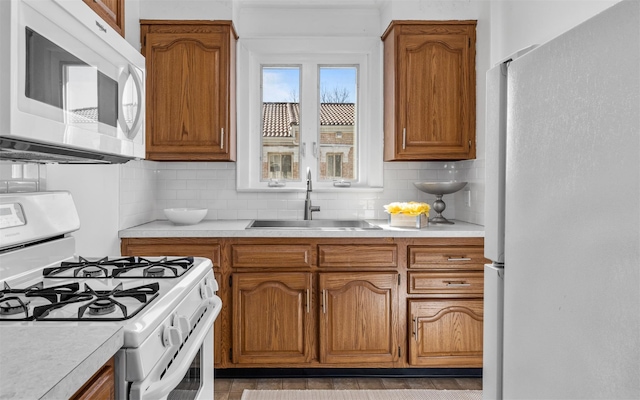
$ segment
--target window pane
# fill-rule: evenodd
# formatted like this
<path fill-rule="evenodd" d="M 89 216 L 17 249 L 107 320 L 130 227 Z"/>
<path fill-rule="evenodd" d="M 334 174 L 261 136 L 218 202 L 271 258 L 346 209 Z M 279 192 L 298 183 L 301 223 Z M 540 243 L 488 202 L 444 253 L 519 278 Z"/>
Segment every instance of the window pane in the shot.
<path fill-rule="evenodd" d="M 357 108 L 357 66 L 321 66 L 319 70 L 320 92 L 319 91 L 320 107 L 319 113 L 320 117 L 319 162 L 320 180 L 332 180 L 337 179 L 354 180 L 358 179 L 357 172 L 357 126 L 356 122 Z"/>
<path fill-rule="evenodd" d="M 299 105 L 300 81 L 300 66 L 262 66 L 262 129 L 261 133 L 262 153 L 262 171 L 261 180 L 279 179 L 299 180 L 300 146 L 300 128 Z"/>

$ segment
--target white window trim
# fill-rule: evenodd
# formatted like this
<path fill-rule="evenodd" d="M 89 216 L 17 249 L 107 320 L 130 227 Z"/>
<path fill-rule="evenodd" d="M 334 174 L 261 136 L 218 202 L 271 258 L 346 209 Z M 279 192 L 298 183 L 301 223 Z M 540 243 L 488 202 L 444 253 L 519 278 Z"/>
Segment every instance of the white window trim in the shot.
<path fill-rule="evenodd" d="M 317 137 L 318 100 L 302 96 L 307 85 L 318 85 L 317 65 L 359 64 L 358 110 L 359 140 L 358 162 L 359 180 L 348 187 L 335 187 L 332 182 L 320 182 L 317 178 L 317 161 L 309 163 L 312 170 L 314 191 L 381 191 L 383 187 L 383 150 L 382 43 L 378 37 L 347 38 L 339 37 L 286 38 L 240 38 L 238 42 L 237 79 L 237 191 L 282 191 L 297 192 L 306 190 L 305 169 L 300 171 L 301 181 L 287 181 L 284 187 L 269 187 L 268 182 L 260 181 L 261 142 L 259 133 L 262 129 L 261 112 L 262 103 L 260 86 L 262 65 L 302 64 L 301 79 L 301 114 L 305 118 L 303 126 L 305 136 Z M 314 157 L 312 143 L 306 138 L 305 158 Z"/>

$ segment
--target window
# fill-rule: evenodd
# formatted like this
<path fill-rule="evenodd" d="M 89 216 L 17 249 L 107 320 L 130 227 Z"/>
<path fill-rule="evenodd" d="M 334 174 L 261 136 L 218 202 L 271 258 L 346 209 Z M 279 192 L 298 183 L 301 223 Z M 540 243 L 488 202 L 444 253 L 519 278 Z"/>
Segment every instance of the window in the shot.
<path fill-rule="evenodd" d="M 320 147 L 319 162 L 319 181 L 332 181 L 338 178 L 347 181 L 354 181 L 358 179 L 357 168 L 358 163 L 357 144 L 358 132 L 357 117 L 357 92 L 358 70 L 357 66 L 319 66 L 320 105 L 319 114 Z M 345 162 L 345 174 L 342 167 L 343 153 Z"/>
<path fill-rule="evenodd" d="M 300 66 L 263 66 L 261 79 L 262 95 L 262 105 L 261 109 L 262 121 L 261 130 L 257 132 L 262 144 L 262 181 L 278 181 L 299 179 L 300 175 L 299 167 L 300 163 L 300 127 L 299 108 Z"/>
<path fill-rule="evenodd" d="M 334 153 L 327 153 L 326 158 L 325 168 L 323 172 L 321 169 L 321 175 L 324 171 L 324 175 L 329 178 L 342 178 L 342 154 Z"/>
<path fill-rule="evenodd" d="M 263 172 L 263 176 L 270 180 L 289 180 L 293 179 L 293 167 L 292 160 L 293 154 L 269 153 L 267 158 L 269 162 L 264 165 Z"/>
<path fill-rule="evenodd" d="M 382 188 L 382 105 L 381 44 L 378 38 L 319 38 L 309 39 L 277 38 L 259 39 L 246 39 L 240 43 L 238 53 L 238 133 L 237 190 L 271 190 L 302 191 L 306 188 L 304 177 L 307 168 L 311 169 L 314 191 L 323 191 Z"/>

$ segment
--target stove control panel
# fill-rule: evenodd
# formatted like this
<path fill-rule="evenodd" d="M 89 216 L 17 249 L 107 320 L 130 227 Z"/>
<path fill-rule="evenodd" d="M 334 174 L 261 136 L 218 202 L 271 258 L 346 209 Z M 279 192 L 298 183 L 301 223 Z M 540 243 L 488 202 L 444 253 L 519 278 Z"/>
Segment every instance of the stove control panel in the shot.
<path fill-rule="evenodd" d="M 10 203 L 6 204 L 0 204 L 0 229 L 9 228 L 25 225 L 26 221 L 22 207 L 19 203 Z"/>

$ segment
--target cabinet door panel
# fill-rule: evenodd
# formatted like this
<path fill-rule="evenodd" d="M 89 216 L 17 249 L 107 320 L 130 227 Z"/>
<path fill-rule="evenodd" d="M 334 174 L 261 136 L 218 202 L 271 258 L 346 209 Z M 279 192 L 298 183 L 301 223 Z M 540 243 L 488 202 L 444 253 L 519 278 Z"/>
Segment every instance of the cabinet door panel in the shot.
<path fill-rule="evenodd" d="M 385 161 L 414 160 L 454 160 L 475 158 L 475 21 L 464 21 L 443 23 L 435 21 L 393 21 L 383 36 L 385 43 Z"/>
<path fill-rule="evenodd" d="M 147 83 L 146 110 L 146 147 L 148 159 L 163 161 L 235 161 L 236 153 L 235 122 L 235 49 L 237 37 L 231 21 L 141 20 L 141 51 L 146 58 Z"/>
<path fill-rule="evenodd" d="M 177 145 L 182 151 L 198 153 L 209 152 L 218 153 L 222 152 L 220 128 L 224 126 L 221 117 L 223 113 L 224 91 L 220 90 L 223 77 L 221 61 L 225 50 L 224 35 L 219 33 L 148 33 L 147 38 L 147 57 L 148 87 L 153 88 L 148 97 L 148 108 L 154 112 L 147 121 L 148 129 L 152 133 L 149 137 L 148 144 L 153 152 L 171 152 Z"/>
<path fill-rule="evenodd" d="M 233 362 L 242 364 L 263 363 L 303 363 L 311 361 L 311 334 L 312 330 L 311 305 L 311 294 L 312 286 L 310 273 L 274 273 L 270 274 L 236 273 L 233 278 Z"/>
<path fill-rule="evenodd" d="M 409 344 L 409 364 L 417 366 L 444 367 L 482 367 L 483 321 L 483 300 L 448 300 L 422 299 L 420 300 L 410 300 L 409 305 L 411 330 Z"/>
<path fill-rule="evenodd" d="M 429 152 L 439 148 L 438 152 L 465 152 L 469 144 L 463 142 L 463 133 L 465 132 L 468 115 L 463 114 L 461 94 L 468 90 L 461 72 L 467 47 L 466 38 L 462 36 L 449 37 L 440 35 L 422 36 L 400 36 L 400 46 L 404 53 L 399 57 L 406 72 L 405 88 L 406 92 L 405 122 L 406 132 L 405 145 L 410 151 L 422 147 L 429 147 Z"/>
<path fill-rule="evenodd" d="M 398 329 L 397 312 L 397 273 L 320 273 L 319 278 L 319 285 L 322 301 L 320 324 L 320 361 L 324 363 L 343 363 L 392 362 L 398 359 L 398 345 L 396 333 Z"/>

